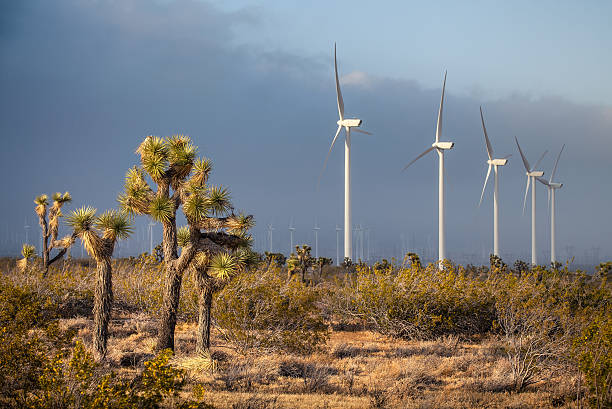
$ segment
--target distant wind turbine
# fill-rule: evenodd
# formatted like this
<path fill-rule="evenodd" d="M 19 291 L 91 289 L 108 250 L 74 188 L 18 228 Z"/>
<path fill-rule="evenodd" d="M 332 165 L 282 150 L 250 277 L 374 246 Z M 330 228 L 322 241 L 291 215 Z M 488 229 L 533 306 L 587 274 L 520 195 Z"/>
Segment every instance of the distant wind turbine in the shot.
<path fill-rule="evenodd" d="M 537 265 L 536 235 L 536 190 L 535 181 L 537 177 L 543 177 L 544 172 L 535 170 L 538 166 L 545 155 L 546 155 L 547 151 L 543 153 L 533 168 L 530 165 L 522 151 L 517 139 L 515 136 L 515 140 L 526 171 L 527 181 L 525 194 L 524 198 L 523 213 L 524 214 L 528 192 L 531 183 L 533 183 L 532 190 L 532 205 L 531 203 L 532 213 L 531 238 L 531 261 L 532 265 Z"/>
<path fill-rule="evenodd" d="M 25 239 L 25 243 L 28 244 L 29 244 L 29 231 L 30 227 L 27 223 L 27 218 L 25 218 L 24 221 Z"/>
<path fill-rule="evenodd" d="M 485 144 L 488 157 L 487 164 L 488 162 L 488 168 L 480 199 L 479 206 L 481 205 L 488 180 L 493 166 L 494 172 L 494 247 L 493 254 L 499 257 L 500 254 L 499 249 L 499 229 L 498 225 L 499 213 L 498 186 L 498 166 L 503 166 L 507 164 L 507 159 L 510 155 L 500 159 L 495 159 L 493 151 L 487 132 L 482 111 L 482 107 L 480 107 L 480 114 L 485 140 Z"/>
<path fill-rule="evenodd" d="M 325 160 L 319 181 L 320 180 L 334 145 L 343 127 L 346 133 L 345 140 L 345 200 L 344 223 L 344 257 L 352 258 L 352 244 L 351 203 L 351 193 L 350 158 L 351 136 L 351 130 L 370 135 L 372 133 L 359 129 L 362 119 L 351 118 L 344 118 L 344 105 L 339 82 L 337 65 L 336 50 L 336 46 L 334 43 L 334 62 L 338 112 L 339 114 L 338 127 Z"/>
<path fill-rule="evenodd" d="M 149 230 L 150 248 L 149 254 L 152 255 L 153 255 L 153 228 L 155 225 L 156 224 L 152 221 L 150 221 L 149 225 L 148 223 Z"/>
<path fill-rule="evenodd" d="M 290 255 L 293 251 L 294 245 L 294 231 L 296 230 L 294 226 L 293 225 L 293 218 L 290 222 L 289 229 L 288 227 L 290 234 L 290 247 L 289 251 Z"/>
<path fill-rule="evenodd" d="M 438 260 L 442 262 L 445 258 L 445 208 L 444 185 L 444 151 L 449 150 L 454 146 L 454 142 L 440 142 L 440 138 L 442 134 L 442 129 L 443 107 L 445 91 L 445 86 L 447 73 L 445 72 L 437 123 L 435 141 L 432 146 L 418 156 L 402 169 L 405 170 L 423 156 L 435 149 L 438 153 L 439 159 L 439 236 Z"/>
<path fill-rule="evenodd" d="M 315 219 L 315 224 L 313 228 L 315 240 L 315 258 L 318 258 L 318 233 L 320 229 L 320 227 L 318 227 L 318 224 L 316 220 Z"/>
<path fill-rule="evenodd" d="M 272 246 L 273 240 L 273 232 L 274 228 L 273 228 L 272 224 L 269 224 L 267 231 L 268 232 L 269 246 L 269 252 L 272 253 L 273 249 L 273 244 Z"/>
<path fill-rule="evenodd" d="M 548 191 L 550 207 L 551 217 L 551 263 L 556 263 L 556 235 L 555 212 L 555 191 L 564 185 L 561 183 L 557 183 L 553 182 L 553 180 L 561 154 L 565 146 L 563 145 L 556 160 L 549 180 L 547 181 L 541 177 L 537 177 L 536 179 L 543 184 L 548 187 Z"/>

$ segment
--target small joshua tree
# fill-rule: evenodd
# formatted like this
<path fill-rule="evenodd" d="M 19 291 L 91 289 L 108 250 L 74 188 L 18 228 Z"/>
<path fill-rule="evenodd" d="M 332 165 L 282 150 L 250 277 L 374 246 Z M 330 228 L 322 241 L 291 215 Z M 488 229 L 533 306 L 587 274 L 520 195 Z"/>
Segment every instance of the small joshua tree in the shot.
<path fill-rule="evenodd" d="M 28 265 L 28 261 L 32 258 L 34 258 L 36 254 L 35 247 L 31 245 L 27 244 L 24 244 L 21 253 L 23 258 L 17 261 L 17 266 L 20 271 L 24 271 L 27 269 Z"/>
<path fill-rule="evenodd" d="M 74 235 L 80 238 L 88 254 L 97 262 L 97 276 L 95 289 L 93 314 L 94 318 L 94 328 L 93 343 L 95 360 L 100 361 L 106 359 L 108 330 L 113 299 L 112 286 L 112 269 L 111 260 L 117 239 L 126 239 L 132 232 L 131 224 L 127 215 L 114 210 L 107 211 L 96 217 L 96 209 L 89 207 L 83 207 L 72 212 L 67 218 L 67 222 L 74 230 Z"/>
<path fill-rule="evenodd" d="M 42 257 L 43 275 L 46 276 L 50 265 L 62 258 L 69 248 L 74 242 L 74 237 L 67 236 L 57 241 L 60 217 L 62 217 L 61 208 L 64 204 L 73 200 L 67 191 L 63 195 L 59 192 L 52 195 L 53 205 L 48 209 L 49 200 L 46 194 L 36 197 L 34 201 L 36 205 L 35 211 L 38 216 L 40 225 L 42 230 Z M 50 259 L 50 251 L 55 248 L 60 251 L 54 257 Z"/>
<path fill-rule="evenodd" d="M 306 245 L 301 246 L 296 246 L 296 253 L 292 253 L 287 261 L 288 269 L 288 279 L 295 273 L 300 273 L 302 282 L 305 282 L 305 278 L 307 271 L 314 263 L 314 258 L 310 255 L 311 247 Z"/>
<path fill-rule="evenodd" d="M 133 215 L 147 215 L 163 225 L 163 238 L 162 243 L 165 274 L 162 306 L 158 334 L 157 349 L 162 350 L 167 348 L 174 349 L 174 336 L 183 274 L 198 252 L 208 249 L 211 255 L 218 253 L 218 247 L 227 247 L 228 236 L 244 242 L 245 238 L 236 234 L 245 231 L 243 223 L 248 219 L 252 223 L 252 216 L 234 216 L 228 193 L 226 188 L 206 185 L 213 164 L 207 159 L 196 159 L 196 148 L 187 136 L 179 135 L 166 138 L 150 136 L 145 138 L 136 151 L 140 156 L 140 166 L 135 166 L 127 172 L 124 192 L 118 199 L 123 209 Z M 183 247 L 179 257 L 177 236 L 176 213 L 181 206 L 188 222 L 188 240 Z M 158 189 L 153 190 L 146 179 L 147 174 Z"/>
<path fill-rule="evenodd" d="M 320 257 L 316 259 L 314 263 L 318 270 L 318 277 L 319 281 L 322 277 L 322 274 L 324 266 L 331 265 L 333 261 L 332 262 L 332 258 Z"/>

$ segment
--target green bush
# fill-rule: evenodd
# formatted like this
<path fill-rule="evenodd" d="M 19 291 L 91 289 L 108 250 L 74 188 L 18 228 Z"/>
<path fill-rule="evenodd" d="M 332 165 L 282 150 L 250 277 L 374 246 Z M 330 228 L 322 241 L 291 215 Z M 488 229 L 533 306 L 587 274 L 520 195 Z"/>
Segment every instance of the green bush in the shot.
<path fill-rule="evenodd" d="M 0 407 L 19 407 L 25 400 L 27 392 L 38 387 L 40 377 L 48 360 L 47 356 L 52 355 L 54 351 L 67 347 L 72 334 L 59 331 L 55 312 L 57 307 L 50 299 L 42 297 L 26 289 L 20 288 L 2 280 L 0 284 Z"/>
<path fill-rule="evenodd" d="M 573 344 L 573 351 L 578 362 L 579 367 L 586 379 L 587 385 L 589 389 L 589 404 L 595 408 L 603 408 L 612 406 L 612 310 L 610 304 L 603 309 L 593 314 L 591 321 L 583 330 L 580 335 L 575 338 Z"/>
<path fill-rule="evenodd" d="M 301 353 L 309 352 L 328 339 L 328 328 L 317 305 L 319 293 L 316 287 L 309 287 L 296 277 L 288 280 L 281 276 L 278 270 L 271 269 L 240 274 L 222 290 L 215 299 L 214 320 L 223 337 L 242 351 L 255 348 L 262 350 L 282 350 Z"/>
<path fill-rule="evenodd" d="M 428 339 L 447 334 L 458 334 L 467 335 L 486 332 L 490 328 L 494 318 L 494 300 L 487 290 L 486 283 L 468 276 L 462 268 L 447 263 L 442 271 L 433 264 L 423 269 L 418 263 L 412 263 L 411 267 L 398 267 L 391 264 L 379 265 L 374 268 L 358 265 L 356 275 L 346 277 L 343 283 L 338 282 L 326 292 L 326 304 L 336 320 L 359 320 L 371 329 L 394 337 Z"/>

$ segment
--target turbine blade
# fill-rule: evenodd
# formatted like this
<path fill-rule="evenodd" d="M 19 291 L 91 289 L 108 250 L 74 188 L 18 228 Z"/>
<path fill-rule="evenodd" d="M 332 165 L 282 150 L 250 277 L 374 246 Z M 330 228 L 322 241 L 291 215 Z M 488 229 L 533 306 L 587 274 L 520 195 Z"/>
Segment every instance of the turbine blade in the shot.
<path fill-rule="evenodd" d="M 405 170 L 419 159 L 424 156 L 428 153 L 434 149 L 434 147 L 431 147 L 425 151 L 418 156 L 403 168 L 402 171 L 406 171 Z"/>
<path fill-rule="evenodd" d="M 439 139 L 442 133 L 442 127 L 443 111 L 443 107 L 445 91 L 445 86 L 447 73 L 445 70 L 445 73 L 441 98 L 438 116 L 436 132 L 436 142 L 439 142 Z"/>
<path fill-rule="evenodd" d="M 531 170 L 529 163 L 523 153 L 521 149 L 520 145 L 516 136 L 515 135 L 515 140 L 518 147 L 519 151 L 520 154 L 526 170 L 528 172 L 532 171 Z"/>
<path fill-rule="evenodd" d="M 335 77 L 337 96 L 337 101 L 338 109 L 340 120 L 344 120 L 344 105 L 342 96 L 339 82 L 337 65 L 336 50 L 336 44 L 334 44 L 334 59 Z"/>
<path fill-rule="evenodd" d="M 527 197 L 530 184 L 530 179 L 531 179 L 528 175 L 527 180 L 527 182 L 525 194 L 524 199 L 523 212 L 523 216 L 525 212 L 525 210 Z"/>
<path fill-rule="evenodd" d="M 321 172 L 317 183 L 317 188 L 318 190 L 323 173 L 326 167 L 326 164 L 328 160 L 334 145 L 340 132 L 342 128 L 342 126 L 338 126 L 337 132 L 336 133 L 333 139 L 329 150 L 327 155 Z"/>
<path fill-rule="evenodd" d="M 485 125 L 483 116 L 482 107 L 480 107 L 480 112 L 481 120 L 485 138 L 487 152 L 488 154 L 489 160 L 492 160 L 494 155 L 493 151 L 487 132 Z"/>
<path fill-rule="evenodd" d="M 549 182 L 551 182 L 552 183 L 557 167 L 561 154 L 562 153 L 565 146 L 565 144 L 563 144 L 563 145 L 556 160 L 553 170 L 550 177 Z"/>
<path fill-rule="evenodd" d="M 534 169 L 537 169 L 540 163 L 546 154 L 547 154 L 548 150 L 545 150 L 543 154 L 541 156 L 536 163 L 534 167 Z"/>
<path fill-rule="evenodd" d="M 491 170 L 492 166 L 493 165 L 489 164 L 487 173 L 483 187 L 480 200 L 478 207 L 480 207 L 480 206 L 482 202 L 485 190 Z"/>
<path fill-rule="evenodd" d="M 505 156 L 501 159 L 507 159 L 511 157 L 513 155 L 511 154 Z"/>
<path fill-rule="evenodd" d="M 546 179 L 540 177 L 536 177 L 536 178 L 538 181 L 546 186 L 550 186 L 549 182 L 545 180 Z"/>
<path fill-rule="evenodd" d="M 358 128 L 354 128 L 353 131 L 369 135 L 371 135 L 373 134 L 369 132 Z"/>

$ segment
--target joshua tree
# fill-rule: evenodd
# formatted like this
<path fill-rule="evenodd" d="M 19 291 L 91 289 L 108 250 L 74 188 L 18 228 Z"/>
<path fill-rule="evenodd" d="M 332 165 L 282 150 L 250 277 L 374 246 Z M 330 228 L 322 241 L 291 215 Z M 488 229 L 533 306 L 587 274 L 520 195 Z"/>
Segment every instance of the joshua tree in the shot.
<path fill-rule="evenodd" d="M 99 361 L 105 360 L 107 349 L 108 326 L 110 319 L 113 298 L 112 287 L 112 272 L 111 259 L 117 239 L 126 239 L 133 232 L 128 216 L 115 210 L 107 211 L 96 217 L 96 209 L 89 207 L 83 207 L 72 212 L 67 218 L 67 222 L 74 230 L 74 235 L 80 238 L 87 252 L 97 262 L 97 279 L 94 297 L 94 306 L 93 310 L 94 320 L 94 331 L 93 342 L 95 359 Z"/>
<path fill-rule="evenodd" d="M 162 138 L 151 136 L 145 138 L 136 151 L 140 156 L 141 165 L 134 167 L 127 172 L 124 192 L 118 199 L 123 208 L 131 214 L 146 215 L 161 223 L 163 228 L 163 238 L 162 242 L 165 274 L 162 307 L 158 335 L 157 349 L 174 349 L 174 335 L 183 274 L 198 253 L 207 251 L 210 256 L 219 253 L 221 248 L 239 247 L 236 242 L 248 245 L 248 237 L 241 235 L 246 230 L 245 223 L 252 224 L 252 216 L 234 216 L 227 189 L 206 184 L 213 164 L 207 159 L 196 159 L 196 149 L 187 136 L 179 135 L 167 138 Z M 178 251 L 176 217 L 177 210 L 181 206 L 188 222 L 187 231 L 189 236 L 179 256 Z M 147 174 L 158 189 L 153 190 L 146 179 Z"/>
<path fill-rule="evenodd" d="M 27 244 L 23 244 L 22 250 L 21 253 L 23 257 L 23 258 L 17 261 L 17 266 L 19 270 L 24 271 L 25 271 L 28 265 L 28 260 L 34 257 L 35 257 L 36 253 L 34 246 Z"/>
<path fill-rule="evenodd" d="M 190 268 L 194 272 L 198 289 L 198 301 L 199 307 L 196 352 L 200 354 L 210 353 L 210 334 L 212 303 L 214 293 L 223 288 L 233 275 L 243 270 L 248 266 L 254 265 L 259 262 L 257 255 L 250 250 L 250 238 L 246 234 L 247 230 L 253 226 L 252 216 L 240 216 L 235 218 L 235 225 L 231 227 L 236 234 L 229 234 L 222 232 L 212 232 L 202 233 L 200 241 L 197 246 L 197 251 L 190 264 Z M 178 230 L 178 245 L 183 248 L 190 246 L 190 236 L 189 227 L 184 226 Z"/>
<path fill-rule="evenodd" d="M 301 246 L 303 247 L 296 246 L 296 254 L 292 253 L 287 261 L 288 269 L 288 278 L 291 278 L 292 274 L 297 272 L 301 274 L 301 278 L 302 282 L 305 282 L 305 276 L 308 269 L 314 264 L 314 258 L 310 255 L 311 247 L 306 245 Z"/>
<path fill-rule="evenodd" d="M 35 211 L 39 218 L 39 223 L 42 230 L 42 263 L 44 271 L 42 275 L 46 276 L 50 265 L 56 261 L 62 258 L 74 241 L 73 237 L 67 236 L 57 241 L 59 225 L 59 220 L 62 215 L 61 208 L 64 204 L 73 200 L 67 191 L 63 195 L 59 192 L 52 195 L 53 204 L 48 210 L 48 196 L 45 194 L 36 197 L 34 201 L 36 205 Z M 55 248 L 60 251 L 54 257 L 50 259 L 50 251 Z M 47 212 L 49 221 L 47 221 Z"/>
<path fill-rule="evenodd" d="M 265 259 L 267 265 L 266 269 L 269 269 L 272 264 L 274 262 L 277 266 L 281 267 L 286 263 L 287 259 L 282 253 L 273 253 L 265 251 L 264 253 Z"/>
<path fill-rule="evenodd" d="M 329 265 L 331 265 L 333 261 L 332 260 L 331 258 L 320 257 L 316 259 L 315 260 L 314 264 L 317 266 L 318 270 L 318 276 L 320 280 L 322 277 L 322 273 L 324 266 Z"/>

